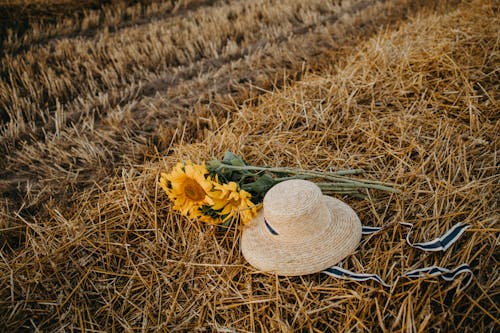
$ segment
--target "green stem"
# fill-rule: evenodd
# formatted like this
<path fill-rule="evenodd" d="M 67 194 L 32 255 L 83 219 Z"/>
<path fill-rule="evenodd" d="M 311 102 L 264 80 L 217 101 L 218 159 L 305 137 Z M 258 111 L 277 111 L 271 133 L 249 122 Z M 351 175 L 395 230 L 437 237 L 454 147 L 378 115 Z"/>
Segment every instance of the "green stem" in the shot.
<path fill-rule="evenodd" d="M 306 171 L 301 169 L 281 167 L 261 167 L 248 165 L 246 166 L 235 166 L 226 164 L 222 164 L 217 168 L 220 169 L 224 168 L 236 170 L 261 171 L 265 171 L 281 173 L 301 174 L 308 173 L 322 176 L 320 175 L 328 174 L 334 176 L 339 176 L 355 174 L 359 174 L 365 172 L 361 169 L 355 169 L 341 170 L 332 172 L 328 172 Z"/>
<path fill-rule="evenodd" d="M 275 181 L 280 182 L 288 180 L 297 179 L 308 179 L 317 178 L 316 176 L 300 175 L 295 175 L 297 176 L 280 177 L 274 178 Z"/>
<path fill-rule="evenodd" d="M 360 169 L 341 170 L 333 172 L 305 171 L 300 169 L 281 167 L 269 167 L 247 166 L 236 166 L 224 164 L 218 167 L 217 169 L 225 169 L 255 171 L 265 171 L 277 173 L 284 173 L 295 174 L 295 176 L 287 177 L 277 178 L 278 181 L 282 181 L 290 179 L 303 179 L 320 178 L 335 181 L 344 184 L 349 184 L 350 187 L 361 187 L 382 190 L 394 193 L 400 193 L 399 189 L 392 188 L 393 184 L 369 180 L 355 180 L 341 177 L 345 175 L 358 174 L 364 171 Z"/>
<path fill-rule="evenodd" d="M 374 189 L 386 191 L 393 193 L 399 193 L 401 192 L 397 189 L 383 185 L 376 184 L 359 181 L 351 180 L 345 180 L 345 182 L 338 184 L 337 182 L 337 185 L 332 187 L 343 187 L 358 188 L 360 187 Z M 322 183 L 325 184 L 327 183 Z"/>

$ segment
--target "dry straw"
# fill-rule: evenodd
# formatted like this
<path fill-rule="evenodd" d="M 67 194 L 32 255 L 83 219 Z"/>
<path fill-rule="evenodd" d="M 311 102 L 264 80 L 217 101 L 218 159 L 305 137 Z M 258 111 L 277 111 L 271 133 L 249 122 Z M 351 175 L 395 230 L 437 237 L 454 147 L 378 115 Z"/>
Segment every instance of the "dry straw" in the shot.
<path fill-rule="evenodd" d="M 36 23 L 23 34 L 10 33 L 1 62 L 0 102 L 0 331 L 268 331 L 490 332 L 498 330 L 498 206 L 499 92 L 498 4 L 494 1 L 342 1 L 339 6 L 323 1 L 284 1 L 277 3 L 256 0 L 232 2 L 195 1 L 178 16 L 172 8 L 145 7 L 144 11 L 131 8 L 103 7 L 102 18 L 130 21 L 122 25 L 98 21 L 94 10 L 47 27 L 45 34 Z M 160 172 L 183 160 L 204 161 L 220 156 L 229 149 L 253 165 L 270 165 L 320 171 L 359 168 L 374 181 L 399 183 L 402 193 L 394 195 L 372 189 L 366 192 L 370 200 L 345 199 L 364 224 L 383 227 L 383 232 L 363 239 L 355 252 L 340 262 L 345 269 L 378 274 L 393 287 L 384 289 L 374 282 L 348 282 L 317 274 L 286 278 L 257 271 L 246 262 L 240 252 L 241 233 L 238 226 L 224 230 L 178 217 L 157 185 Z M 471 265 L 475 274 L 470 288 L 458 292 L 459 281 L 447 282 L 437 278 L 412 280 L 401 277 L 404 272 L 426 266 L 455 267 L 463 261 Z M 444 253 L 424 253 L 405 244 L 406 229 L 397 222 L 414 223 L 413 242 L 434 239 L 459 221 L 471 225 L 459 241 Z M 93 29 L 71 29 L 86 20 Z"/>

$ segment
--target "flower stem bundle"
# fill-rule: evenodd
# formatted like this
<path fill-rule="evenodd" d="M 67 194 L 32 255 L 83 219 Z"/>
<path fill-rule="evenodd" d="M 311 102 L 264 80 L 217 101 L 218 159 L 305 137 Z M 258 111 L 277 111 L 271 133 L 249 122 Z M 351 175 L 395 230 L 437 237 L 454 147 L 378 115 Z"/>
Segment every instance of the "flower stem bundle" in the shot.
<path fill-rule="evenodd" d="M 227 224 L 233 219 L 239 219 L 243 224 L 248 223 L 255 216 L 262 203 L 264 196 L 271 187 L 280 182 L 291 179 L 305 179 L 315 181 L 324 194 L 343 194 L 362 198 L 366 197 L 359 190 L 364 188 L 382 190 L 395 193 L 400 192 L 389 184 L 376 181 L 349 178 L 349 176 L 361 174 L 363 170 L 355 169 L 327 172 L 311 171 L 293 168 L 256 166 L 249 165 L 240 157 L 230 152 L 226 152 L 222 160 L 215 159 L 203 164 L 194 164 L 190 161 L 180 162 L 167 174 L 162 172 L 159 184 L 173 203 L 173 209 L 190 218 L 195 218 L 201 221 L 216 224 Z"/>

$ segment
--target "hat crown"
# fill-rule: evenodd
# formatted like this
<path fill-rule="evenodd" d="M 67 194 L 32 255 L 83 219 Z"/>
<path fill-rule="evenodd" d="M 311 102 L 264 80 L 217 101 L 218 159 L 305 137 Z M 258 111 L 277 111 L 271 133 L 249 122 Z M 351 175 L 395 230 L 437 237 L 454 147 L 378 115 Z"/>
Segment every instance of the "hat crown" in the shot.
<path fill-rule="evenodd" d="M 264 198 L 263 209 L 264 218 L 273 230 L 284 239 L 294 239 L 298 237 L 308 236 L 312 236 L 323 231 L 327 227 L 330 220 L 330 213 L 323 199 L 323 195 L 320 188 L 315 184 L 309 181 L 303 180 L 289 180 L 276 185 L 269 190 Z"/>

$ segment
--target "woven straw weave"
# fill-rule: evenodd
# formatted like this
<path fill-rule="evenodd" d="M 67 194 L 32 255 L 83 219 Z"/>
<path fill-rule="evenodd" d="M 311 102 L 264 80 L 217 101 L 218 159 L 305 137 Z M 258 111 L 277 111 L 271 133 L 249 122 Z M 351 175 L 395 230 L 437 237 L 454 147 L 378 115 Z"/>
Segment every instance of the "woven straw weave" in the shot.
<path fill-rule="evenodd" d="M 243 231 L 241 245 L 243 255 L 250 264 L 260 270 L 281 275 L 292 276 L 316 273 L 336 264 L 354 251 L 361 240 L 361 223 L 358 217 L 351 207 L 339 200 L 323 195 L 317 185 L 309 181 L 303 180 L 290 180 L 278 184 L 269 190 L 264 199 L 263 208 L 257 217 L 251 221 Z"/>

